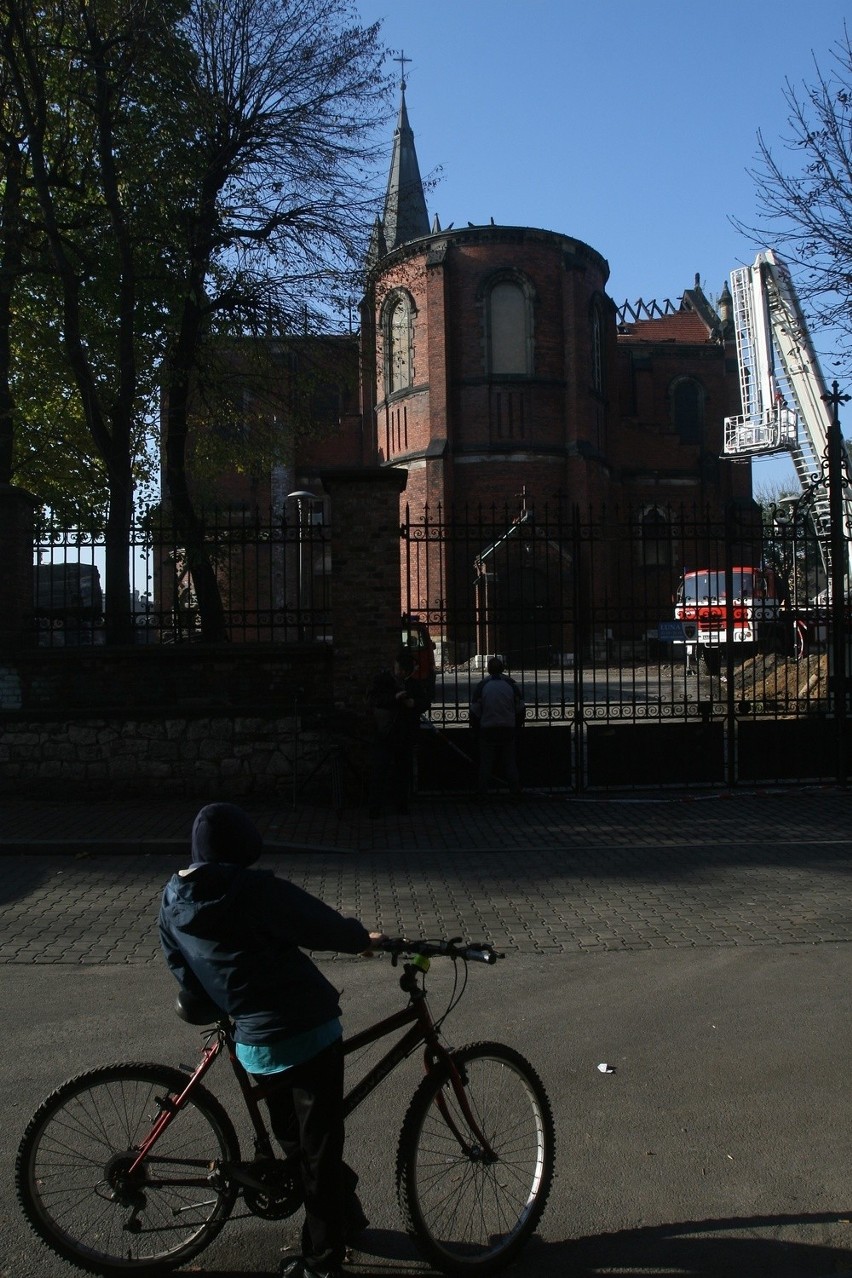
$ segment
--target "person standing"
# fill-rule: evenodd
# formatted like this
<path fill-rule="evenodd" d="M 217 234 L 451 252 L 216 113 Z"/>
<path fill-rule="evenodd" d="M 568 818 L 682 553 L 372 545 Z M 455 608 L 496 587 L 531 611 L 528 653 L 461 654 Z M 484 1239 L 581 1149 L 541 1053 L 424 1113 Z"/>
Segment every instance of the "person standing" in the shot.
<path fill-rule="evenodd" d="M 393 672 L 384 669 L 375 678 L 367 695 L 373 718 L 373 732 L 369 794 L 369 812 L 371 817 L 380 816 L 386 802 L 400 813 L 407 813 L 414 780 L 414 762 L 421 715 L 426 708 L 423 693 L 424 683 L 416 677 L 414 659 L 409 649 L 403 648 L 398 654 Z"/>
<path fill-rule="evenodd" d="M 487 665 L 488 675 L 475 689 L 471 704 L 471 713 L 478 726 L 479 750 L 478 788 L 480 796 L 487 794 L 495 765 L 499 767 L 513 795 L 520 795 L 521 788 L 517 759 L 517 730 L 524 717 L 525 708 L 520 688 L 505 672 L 504 664 L 500 658 L 492 656 Z"/>
<path fill-rule="evenodd" d="M 303 951 L 322 950 L 367 954 L 385 938 L 381 932 L 369 932 L 357 919 L 347 918 L 271 870 L 251 868 L 262 852 L 262 837 L 244 810 L 230 803 L 214 803 L 201 808 L 192 827 L 191 864 L 174 875 L 164 889 L 159 916 L 159 934 L 166 962 L 182 988 L 197 996 L 203 993 L 234 1020 L 236 1057 L 251 1075 L 280 1077 L 280 1086 L 266 1098 L 273 1132 L 301 1175 L 305 1203 L 304 1255 L 286 1259 L 280 1272 L 288 1278 L 339 1278 L 348 1237 L 368 1225 L 355 1191 L 357 1176 L 343 1161 L 343 1053 L 338 992 Z"/>
<path fill-rule="evenodd" d="M 403 694 L 398 702 L 397 743 L 398 748 L 395 787 L 398 811 L 406 812 L 415 783 L 416 754 L 422 716 L 429 708 L 428 684 L 419 677 L 413 652 L 404 647 L 398 654 L 395 670 Z"/>

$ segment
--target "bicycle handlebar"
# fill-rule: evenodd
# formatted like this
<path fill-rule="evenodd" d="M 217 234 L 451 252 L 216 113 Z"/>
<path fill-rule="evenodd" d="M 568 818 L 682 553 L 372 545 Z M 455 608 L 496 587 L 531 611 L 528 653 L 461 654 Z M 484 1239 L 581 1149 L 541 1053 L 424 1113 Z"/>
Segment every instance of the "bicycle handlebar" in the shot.
<path fill-rule="evenodd" d="M 442 956 L 494 965 L 503 955 L 497 952 L 490 942 L 473 942 L 463 943 L 461 938 L 440 941 L 416 940 L 405 938 L 390 938 L 375 947 L 378 951 L 390 953 L 395 959 L 402 955 L 417 955 L 425 957 Z"/>

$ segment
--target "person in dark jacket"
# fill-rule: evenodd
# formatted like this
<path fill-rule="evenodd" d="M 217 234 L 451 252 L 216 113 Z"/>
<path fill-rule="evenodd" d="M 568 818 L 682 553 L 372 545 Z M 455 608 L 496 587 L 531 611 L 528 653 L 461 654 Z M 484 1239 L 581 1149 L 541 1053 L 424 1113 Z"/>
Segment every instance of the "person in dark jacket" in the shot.
<path fill-rule="evenodd" d="M 267 1099 L 272 1127 L 288 1158 L 299 1159 L 305 1202 L 304 1256 L 285 1260 L 281 1273 L 290 1278 L 332 1278 L 341 1272 L 347 1236 L 367 1225 L 355 1192 L 356 1176 L 343 1162 L 343 1060 L 338 992 L 302 950 L 367 953 L 384 938 L 352 918 L 345 918 L 316 898 L 270 871 L 250 868 L 262 853 L 262 837 L 246 813 L 230 803 L 215 803 L 200 809 L 192 829 L 192 863 L 174 875 L 164 890 L 159 917 L 160 938 L 166 961 L 181 987 L 197 995 L 203 993 L 234 1020 L 237 1058 L 252 1075 L 281 1074 L 281 1087 Z"/>
<path fill-rule="evenodd" d="M 481 797 L 487 794 L 495 763 L 499 765 L 513 795 L 520 796 L 521 786 L 517 760 L 517 732 L 524 720 L 525 708 L 520 688 L 505 672 L 503 661 L 495 655 L 487 663 L 488 676 L 475 689 L 471 704 L 471 714 L 478 726 L 479 749 L 478 791 Z"/>
<path fill-rule="evenodd" d="M 423 681 L 415 677 L 415 661 L 410 651 L 403 647 L 397 656 L 393 673 L 385 668 L 376 675 L 368 691 L 367 702 L 372 713 L 373 727 L 370 755 L 369 812 L 372 817 L 380 816 L 385 806 L 392 806 L 399 814 L 408 812 L 414 777 L 414 762 L 421 716 L 428 708 Z"/>

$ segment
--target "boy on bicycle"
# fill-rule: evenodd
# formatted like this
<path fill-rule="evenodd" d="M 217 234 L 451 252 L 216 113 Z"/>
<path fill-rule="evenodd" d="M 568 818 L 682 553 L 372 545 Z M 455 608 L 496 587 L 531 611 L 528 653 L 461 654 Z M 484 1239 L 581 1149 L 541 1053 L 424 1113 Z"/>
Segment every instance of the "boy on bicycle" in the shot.
<path fill-rule="evenodd" d="M 272 871 L 250 868 L 262 853 L 262 837 L 246 813 L 231 803 L 215 803 L 200 809 L 192 829 L 192 863 L 174 875 L 164 890 L 159 917 L 160 938 L 168 966 L 184 990 L 207 996 L 234 1020 L 237 1058 L 252 1075 L 281 1074 L 281 1088 L 267 1099 L 272 1127 L 288 1158 L 298 1159 L 305 1201 L 304 1256 L 285 1259 L 280 1273 L 288 1278 L 335 1278 L 340 1274 L 347 1240 L 368 1224 L 355 1192 L 358 1177 L 343 1161 L 343 1060 L 338 993 L 302 950 L 368 953 L 385 937 L 342 915 Z"/>

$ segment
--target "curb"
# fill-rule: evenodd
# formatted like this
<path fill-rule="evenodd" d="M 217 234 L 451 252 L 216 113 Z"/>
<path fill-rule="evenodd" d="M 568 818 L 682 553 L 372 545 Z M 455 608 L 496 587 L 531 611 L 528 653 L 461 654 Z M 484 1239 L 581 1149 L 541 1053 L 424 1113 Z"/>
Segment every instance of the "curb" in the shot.
<path fill-rule="evenodd" d="M 165 838 L 161 839 L 119 840 L 94 838 L 90 839 L 32 839 L 22 840 L 6 839 L 0 840 L 0 856 L 70 856 L 81 858 L 109 855 L 122 856 L 172 856 L 182 861 L 186 859 L 188 843 L 186 839 Z M 313 845 L 276 841 L 264 839 L 264 854 L 278 855 L 353 855 L 359 849 L 336 846 Z"/>

